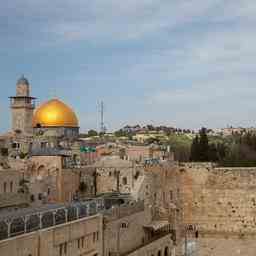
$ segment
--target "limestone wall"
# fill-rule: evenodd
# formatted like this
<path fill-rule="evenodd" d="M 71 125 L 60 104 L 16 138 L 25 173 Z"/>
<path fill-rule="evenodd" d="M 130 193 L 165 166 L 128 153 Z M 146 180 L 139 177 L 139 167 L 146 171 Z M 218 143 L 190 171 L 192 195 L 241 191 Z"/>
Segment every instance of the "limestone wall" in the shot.
<path fill-rule="evenodd" d="M 256 248 L 255 239 L 245 239 L 223 238 L 219 238 L 221 237 L 215 238 L 211 238 L 199 239 L 196 244 L 195 249 L 196 254 L 194 255 L 201 256 L 225 256 L 229 255 L 236 256 L 255 256 Z"/>
<path fill-rule="evenodd" d="M 256 234 L 256 168 L 211 168 L 207 167 L 193 168 L 180 168 L 181 184 L 182 202 L 184 213 L 184 224 L 195 224 L 200 231 L 201 232 L 213 232 L 217 233 L 228 232 L 235 233 L 242 235 L 251 233 Z"/>

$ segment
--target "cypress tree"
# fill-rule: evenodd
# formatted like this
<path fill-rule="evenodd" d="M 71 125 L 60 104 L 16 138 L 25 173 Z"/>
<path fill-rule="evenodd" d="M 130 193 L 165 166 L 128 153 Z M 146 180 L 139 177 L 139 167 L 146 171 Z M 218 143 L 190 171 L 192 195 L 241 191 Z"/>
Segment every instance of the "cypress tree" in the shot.
<path fill-rule="evenodd" d="M 197 134 L 196 136 L 193 140 L 192 142 L 191 149 L 190 160 L 193 161 L 199 161 L 199 138 Z"/>
<path fill-rule="evenodd" d="M 207 133 L 207 129 L 206 128 L 202 128 L 199 133 L 200 137 L 199 144 L 199 161 L 208 161 L 209 159 L 208 155 L 209 151 L 209 145 Z"/>

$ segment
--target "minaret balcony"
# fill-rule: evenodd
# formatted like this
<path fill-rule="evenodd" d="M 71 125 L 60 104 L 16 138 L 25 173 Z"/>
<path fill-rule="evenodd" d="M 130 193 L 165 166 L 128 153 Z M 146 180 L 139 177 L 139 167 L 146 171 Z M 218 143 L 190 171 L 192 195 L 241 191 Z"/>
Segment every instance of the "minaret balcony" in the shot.
<path fill-rule="evenodd" d="M 11 108 L 25 108 L 34 109 L 35 107 L 35 98 L 31 97 L 10 97 L 10 104 Z"/>

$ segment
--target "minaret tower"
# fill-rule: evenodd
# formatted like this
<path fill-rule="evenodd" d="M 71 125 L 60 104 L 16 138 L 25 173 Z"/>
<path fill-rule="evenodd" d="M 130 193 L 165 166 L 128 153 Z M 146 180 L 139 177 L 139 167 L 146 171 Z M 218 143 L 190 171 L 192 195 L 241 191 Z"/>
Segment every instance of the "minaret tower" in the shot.
<path fill-rule="evenodd" d="M 12 113 L 12 130 L 17 133 L 21 133 L 25 135 L 29 135 L 33 133 L 32 121 L 33 117 L 33 112 L 35 108 L 35 99 L 37 98 L 31 97 L 30 96 L 30 86 L 28 80 L 23 76 L 17 81 L 16 88 L 16 96 L 12 97 L 10 97 L 10 105 Z"/>

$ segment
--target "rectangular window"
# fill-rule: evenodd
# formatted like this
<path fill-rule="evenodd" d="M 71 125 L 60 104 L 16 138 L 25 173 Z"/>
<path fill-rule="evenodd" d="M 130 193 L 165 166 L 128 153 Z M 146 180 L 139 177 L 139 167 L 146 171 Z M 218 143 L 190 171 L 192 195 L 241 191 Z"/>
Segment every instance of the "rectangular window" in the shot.
<path fill-rule="evenodd" d="M 8 192 L 7 191 L 7 184 L 8 183 L 4 182 L 4 193 Z"/>
<path fill-rule="evenodd" d="M 79 250 L 80 248 L 80 239 L 81 238 L 77 239 L 77 244 Z"/>
<path fill-rule="evenodd" d="M 173 198 L 173 191 L 170 190 L 170 199 L 172 202 Z"/>
<path fill-rule="evenodd" d="M 84 243 L 85 237 L 83 237 L 81 238 L 82 244 L 82 248 L 84 248 Z"/>
<path fill-rule="evenodd" d="M 59 247 L 59 256 L 62 256 L 62 250 L 63 252 L 62 246 L 64 245 L 60 244 Z"/>
<path fill-rule="evenodd" d="M 10 185 L 10 191 L 12 194 L 13 190 L 13 182 L 11 180 Z"/>
<path fill-rule="evenodd" d="M 97 242 L 96 241 L 96 232 L 93 232 L 93 243 Z"/>
<path fill-rule="evenodd" d="M 97 230 L 96 235 L 96 240 L 99 241 L 99 232 Z"/>
<path fill-rule="evenodd" d="M 67 252 L 67 242 L 65 242 L 64 245 L 64 253 L 66 256 Z"/>

